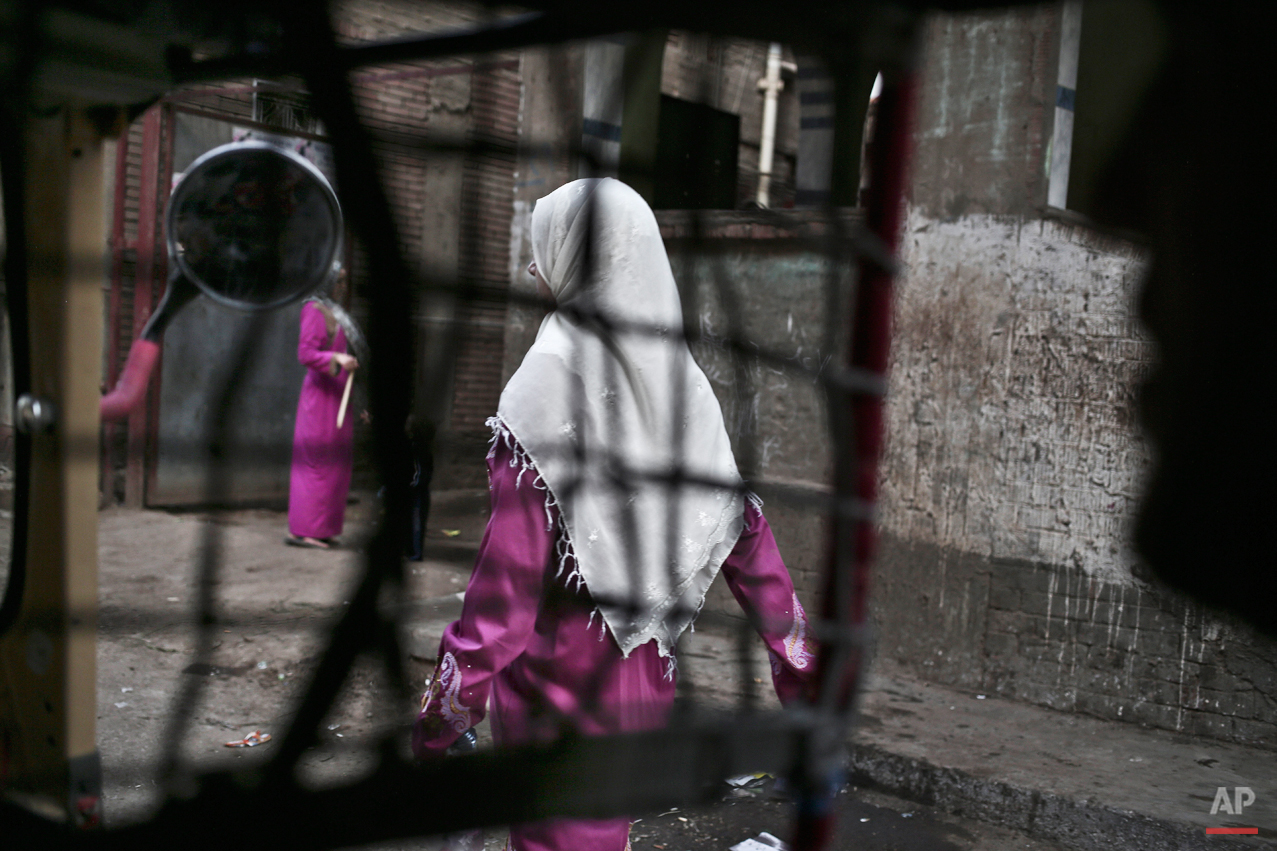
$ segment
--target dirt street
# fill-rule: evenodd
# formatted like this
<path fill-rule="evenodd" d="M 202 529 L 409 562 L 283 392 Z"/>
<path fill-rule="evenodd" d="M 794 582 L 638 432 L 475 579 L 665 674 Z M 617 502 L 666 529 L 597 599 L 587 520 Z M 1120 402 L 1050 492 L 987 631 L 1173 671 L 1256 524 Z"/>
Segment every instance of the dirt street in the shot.
<path fill-rule="evenodd" d="M 103 758 L 107 824 L 143 818 L 159 802 L 156 775 L 168 744 L 181 737 L 183 762 L 198 771 L 232 762 L 262 759 L 271 746 L 232 749 L 224 744 L 258 730 L 272 735 L 281 732 L 334 622 L 346 604 L 360 564 L 359 548 L 369 533 L 372 499 L 351 506 L 343 548 L 328 552 L 284 546 L 285 518 L 281 512 L 245 511 L 213 516 L 109 509 L 100 518 L 99 747 Z M 371 763 L 359 744 L 411 718 L 411 706 L 388 707 L 383 673 L 371 659 L 362 661 L 346 684 L 341 701 L 323 723 L 324 746 L 314 751 L 302 770 L 306 781 L 322 783 L 353 775 Z M 466 573 L 444 561 L 411 566 L 409 598 L 444 603 L 436 617 L 415 621 L 420 628 L 440 630 L 459 608 L 457 593 L 464 588 Z M 202 557 L 211 555 L 218 563 L 215 591 L 219 624 L 208 661 L 196 663 L 194 625 L 196 580 Z M 198 686 L 198 693 L 185 713 L 175 714 L 179 699 Z M 413 660 L 413 680 L 422 683 L 431 666 Z"/>
<path fill-rule="evenodd" d="M 183 765 L 197 771 L 267 759 L 272 745 L 230 749 L 224 744 L 257 731 L 280 734 L 323 645 L 328 630 L 345 606 L 359 567 L 360 549 L 370 532 L 376 502 L 365 494 L 349 508 L 344 547 L 328 552 L 284 546 L 285 515 L 261 510 L 210 515 L 107 509 L 100 516 L 100 626 L 98 688 L 98 739 L 104 767 L 105 809 L 108 826 L 145 818 L 160 802 L 160 771 L 170 743 L 180 740 Z M 409 565 L 407 643 L 414 689 L 424 683 L 441 630 L 460 611 L 461 595 L 486 514 L 485 492 L 452 493 L 439 500 L 430 528 L 427 561 Z M 942 815 L 904 801 L 849 788 L 839 800 L 844 819 L 837 848 L 906 849 L 1053 849 L 1012 833 Z M 318 785 L 350 781 L 374 764 L 368 743 L 412 719 L 414 705 L 395 705 L 377 662 L 365 658 L 349 678 L 340 701 L 322 725 L 321 744 L 306 756 L 301 780 Z M 771 794 L 770 780 L 747 789 L 724 788 L 724 801 L 712 807 L 647 816 L 634 825 L 633 848 L 666 851 L 724 850 L 764 830 L 784 837 L 791 817 L 788 804 Z M 740 691 L 731 665 L 716 664 L 734 654 L 734 637 L 711 626 L 699 629 L 683 653 L 680 675 L 703 701 L 729 701 Z M 208 661 L 195 659 L 196 578 L 203 558 L 214 558 L 218 624 Z M 384 849 L 437 848 L 438 841 L 423 840 L 377 846 Z M 753 659 L 758 684 L 764 681 L 766 668 L 760 645 Z M 503 848 L 504 833 L 487 831 L 486 848 Z M 480 726 L 481 744 L 490 742 L 486 722 Z"/>

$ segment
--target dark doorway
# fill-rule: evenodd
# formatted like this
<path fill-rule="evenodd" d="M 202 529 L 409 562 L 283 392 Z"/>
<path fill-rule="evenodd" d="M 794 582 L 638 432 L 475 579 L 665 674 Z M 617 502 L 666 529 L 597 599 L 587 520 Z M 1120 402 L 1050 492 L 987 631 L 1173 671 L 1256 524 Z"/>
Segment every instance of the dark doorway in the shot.
<path fill-rule="evenodd" d="M 732 209 L 736 207 L 738 153 L 741 119 L 737 115 L 702 104 L 662 95 L 661 100 L 656 160 L 653 207 L 659 209 Z"/>

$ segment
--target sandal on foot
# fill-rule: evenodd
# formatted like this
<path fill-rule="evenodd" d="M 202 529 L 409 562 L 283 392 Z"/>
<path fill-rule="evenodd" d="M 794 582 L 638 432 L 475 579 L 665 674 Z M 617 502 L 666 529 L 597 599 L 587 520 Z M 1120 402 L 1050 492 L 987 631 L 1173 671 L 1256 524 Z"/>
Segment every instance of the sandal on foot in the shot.
<path fill-rule="evenodd" d="M 291 535 L 287 535 L 284 540 L 287 545 L 304 548 L 309 548 L 326 550 L 331 548 L 330 545 L 322 541 L 315 540 L 311 540 Z"/>

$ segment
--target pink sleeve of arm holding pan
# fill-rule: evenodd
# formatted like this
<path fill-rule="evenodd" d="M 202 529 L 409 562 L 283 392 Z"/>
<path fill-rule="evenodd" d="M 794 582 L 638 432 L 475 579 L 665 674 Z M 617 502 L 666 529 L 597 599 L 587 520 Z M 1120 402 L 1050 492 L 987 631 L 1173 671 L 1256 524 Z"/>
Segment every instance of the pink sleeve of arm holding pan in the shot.
<path fill-rule="evenodd" d="M 144 397 L 149 383 L 149 379 L 160 352 L 160 342 L 138 338 L 132 345 L 125 365 L 114 389 L 100 400 L 100 419 L 106 423 L 125 419 Z"/>

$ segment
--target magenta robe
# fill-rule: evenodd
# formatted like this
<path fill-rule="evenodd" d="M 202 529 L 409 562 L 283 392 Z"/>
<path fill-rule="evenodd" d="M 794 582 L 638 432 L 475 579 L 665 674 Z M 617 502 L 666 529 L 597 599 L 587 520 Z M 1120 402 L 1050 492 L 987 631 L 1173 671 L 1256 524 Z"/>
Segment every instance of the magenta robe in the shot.
<path fill-rule="evenodd" d="M 438 653 L 438 665 L 413 730 L 413 752 L 420 758 L 438 757 L 464 731 L 480 721 L 491 704 L 493 736 L 498 745 L 552 739 L 566 722 L 587 736 L 662 727 L 676 695 L 674 660 L 660 658 L 655 639 L 641 646 L 625 658 L 597 615 L 587 590 L 559 573 L 557 510 L 551 506 L 547 522 L 546 491 L 534 469 L 522 473 L 511 449 L 498 439 L 488 457 L 492 513 L 465 596 L 462 616 L 444 632 Z M 814 654 L 804 614 L 766 519 L 751 503 L 746 505 L 744 531 L 722 569 L 731 591 L 758 629 L 770 653 L 773 685 L 783 704 L 798 699 L 814 668 Z M 628 843 L 629 819 L 602 820 L 563 819 L 512 826 L 510 840 L 514 851 L 623 851 Z M 558 587 L 551 598 L 544 595 L 548 582 Z"/>
<path fill-rule="evenodd" d="M 341 430 L 336 427 L 336 419 L 348 374 L 344 369 L 334 376 L 331 371 L 331 353 L 347 351 L 344 333 L 339 325 L 333 338 L 329 338 L 323 313 L 315 303 L 309 302 L 302 307 L 297 358 L 307 369 L 302 385 L 297 409 L 290 480 L 289 513 L 289 532 L 297 537 L 328 538 L 341 534 L 351 477 L 353 453 L 353 416 L 349 408 Z"/>

